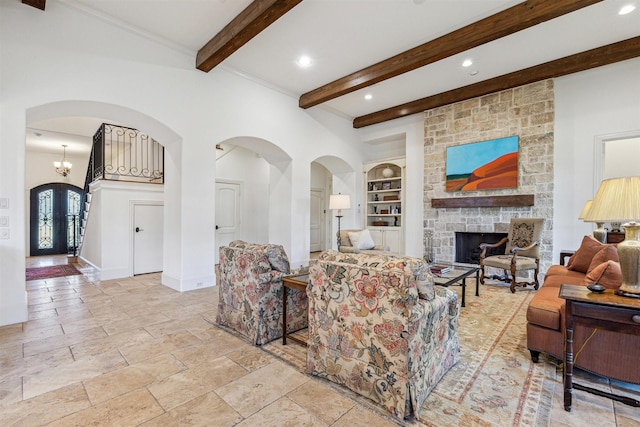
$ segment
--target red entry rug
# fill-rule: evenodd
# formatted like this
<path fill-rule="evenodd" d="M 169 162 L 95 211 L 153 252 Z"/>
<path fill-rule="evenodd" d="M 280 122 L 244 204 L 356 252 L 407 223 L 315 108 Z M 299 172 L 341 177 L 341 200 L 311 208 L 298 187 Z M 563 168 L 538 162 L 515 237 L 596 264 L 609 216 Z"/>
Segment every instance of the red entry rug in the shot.
<path fill-rule="evenodd" d="M 26 268 L 26 281 L 36 280 L 61 277 L 74 275 L 78 275 L 83 274 L 76 269 L 74 265 L 68 264 L 64 265 L 60 265 L 44 267 L 30 268 Z"/>

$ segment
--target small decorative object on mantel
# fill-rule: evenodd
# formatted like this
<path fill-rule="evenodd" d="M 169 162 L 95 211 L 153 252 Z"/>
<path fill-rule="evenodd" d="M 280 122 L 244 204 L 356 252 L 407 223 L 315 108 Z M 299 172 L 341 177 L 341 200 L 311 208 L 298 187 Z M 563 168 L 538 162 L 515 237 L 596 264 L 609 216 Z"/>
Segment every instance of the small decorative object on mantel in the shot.
<path fill-rule="evenodd" d="M 382 176 L 385 178 L 390 178 L 394 176 L 394 171 L 388 166 L 382 170 Z"/>

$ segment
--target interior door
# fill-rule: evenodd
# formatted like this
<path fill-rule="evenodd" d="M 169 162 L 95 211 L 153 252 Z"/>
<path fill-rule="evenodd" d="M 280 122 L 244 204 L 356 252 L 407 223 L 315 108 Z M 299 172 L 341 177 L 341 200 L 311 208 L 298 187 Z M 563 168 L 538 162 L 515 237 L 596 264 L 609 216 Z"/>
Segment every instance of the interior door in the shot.
<path fill-rule="evenodd" d="M 241 189 L 242 187 L 240 183 L 224 181 L 218 181 L 216 184 L 216 206 L 215 211 L 216 231 L 215 242 L 216 240 L 215 257 L 215 263 L 219 263 L 219 246 L 226 246 L 231 242 L 241 238 Z"/>
<path fill-rule="evenodd" d="M 163 240 L 164 206 L 161 204 L 134 204 L 134 228 L 133 232 L 134 236 L 134 254 L 133 269 L 134 275 L 163 271 Z"/>
<path fill-rule="evenodd" d="M 310 198 L 311 202 L 310 209 L 310 251 L 315 252 L 323 250 L 325 245 L 324 239 L 325 233 L 324 221 L 325 213 L 324 205 L 325 206 L 324 190 L 312 189 Z"/>
<path fill-rule="evenodd" d="M 66 183 L 50 183 L 33 188 L 30 192 L 30 255 L 33 256 L 72 253 L 79 236 L 79 216 L 83 189 Z"/>

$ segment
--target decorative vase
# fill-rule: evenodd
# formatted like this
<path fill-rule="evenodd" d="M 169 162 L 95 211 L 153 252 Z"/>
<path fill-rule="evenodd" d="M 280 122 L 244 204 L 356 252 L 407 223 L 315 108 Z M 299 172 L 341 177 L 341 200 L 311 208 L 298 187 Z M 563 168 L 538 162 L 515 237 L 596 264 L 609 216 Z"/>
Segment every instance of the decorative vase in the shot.
<path fill-rule="evenodd" d="M 382 176 L 385 178 L 390 178 L 394 176 L 394 171 L 390 167 L 386 167 L 386 168 L 382 170 Z"/>

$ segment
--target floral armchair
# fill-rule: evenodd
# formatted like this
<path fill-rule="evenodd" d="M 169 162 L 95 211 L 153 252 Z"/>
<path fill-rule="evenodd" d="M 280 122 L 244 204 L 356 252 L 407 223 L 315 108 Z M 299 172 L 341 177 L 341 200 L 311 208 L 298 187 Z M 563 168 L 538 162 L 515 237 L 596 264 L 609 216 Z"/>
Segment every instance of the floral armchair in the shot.
<path fill-rule="evenodd" d="M 241 241 L 234 241 L 227 247 L 220 247 L 220 263 L 219 273 L 220 277 L 218 310 L 216 323 L 233 329 L 256 345 L 261 345 L 278 338 L 282 336 L 282 302 L 283 292 L 282 277 L 289 274 L 290 266 L 286 253 L 281 245 L 265 244 L 254 244 Z M 288 292 L 287 309 L 287 330 L 297 330 L 307 326 L 307 298 L 305 293 L 292 289 Z"/>
<path fill-rule="evenodd" d="M 460 359 L 458 328 L 459 307 L 457 293 L 446 288 L 434 286 L 433 278 L 425 261 L 417 258 L 354 254 L 326 251 L 310 267 L 310 282 L 307 288 L 309 307 L 309 333 L 307 355 L 307 372 L 342 385 L 380 404 L 400 419 L 413 415 L 418 418 L 420 409 L 429 394 L 448 370 Z"/>

